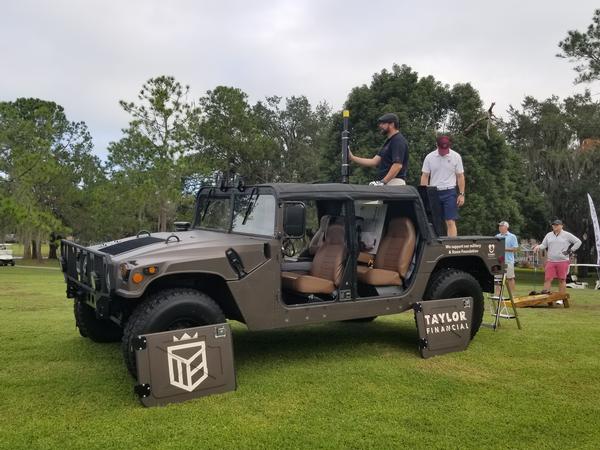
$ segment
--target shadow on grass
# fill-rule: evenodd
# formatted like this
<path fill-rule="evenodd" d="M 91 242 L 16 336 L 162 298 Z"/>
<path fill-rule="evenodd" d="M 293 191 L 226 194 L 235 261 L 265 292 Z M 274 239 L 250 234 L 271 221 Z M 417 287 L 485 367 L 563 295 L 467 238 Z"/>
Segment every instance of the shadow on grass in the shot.
<path fill-rule="evenodd" d="M 325 357 L 329 354 L 333 357 L 340 354 L 351 353 L 359 346 L 369 345 L 390 347 L 404 353 L 417 355 L 417 330 L 400 324 L 375 320 L 370 323 L 334 323 L 304 327 L 298 327 L 281 330 L 261 331 L 250 331 L 243 329 L 234 329 L 233 336 L 236 366 L 255 359 L 278 360 L 283 357 L 297 359 L 313 358 L 317 355 Z"/>

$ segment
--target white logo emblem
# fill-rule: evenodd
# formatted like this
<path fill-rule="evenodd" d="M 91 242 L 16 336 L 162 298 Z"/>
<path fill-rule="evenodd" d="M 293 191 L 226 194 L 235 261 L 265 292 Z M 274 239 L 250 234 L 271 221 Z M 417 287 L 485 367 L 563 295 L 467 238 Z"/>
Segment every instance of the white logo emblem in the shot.
<path fill-rule="evenodd" d="M 206 355 L 206 345 L 205 341 L 192 341 L 169 346 L 167 348 L 169 371 L 169 380 L 171 385 L 182 389 L 191 392 L 195 389 L 208 377 Z M 173 337 L 173 342 L 183 342 L 199 338 L 197 333 L 190 337 L 186 332 L 181 338 Z"/>
<path fill-rule="evenodd" d="M 488 246 L 488 250 L 490 254 L 493 254 L 495 251 L 495 244 L 489 244 Z"/>

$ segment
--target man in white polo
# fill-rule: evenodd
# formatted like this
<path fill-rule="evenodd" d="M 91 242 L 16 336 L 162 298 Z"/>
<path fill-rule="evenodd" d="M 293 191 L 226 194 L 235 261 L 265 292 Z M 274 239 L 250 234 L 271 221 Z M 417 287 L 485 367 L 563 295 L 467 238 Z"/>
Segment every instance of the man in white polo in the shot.
<path fill-rule="evenodd" d="M 515 254 L 518 250 L 518 240 L 516 236 L 509 231 L 509 223 L 506 221 L 502 221 L 498 223 L 499 232 L 496 236 L 496 238 L 503 238 L 505 241 L 505 254 L 506 276 L 511 293 L 515 294 Z"/>
<path fill-rule="evenodd" d="M 437 138 L 437 149 L 427 155 L 423 163 L 421 179 L 420 184 L 424 186 L 433 186 L 437 187 L 439 199 L 443 217 L 446 223 L 447 231 L 447 236 L 452 237 L 457 236 L 457 230 L 456 221 L 459 217 L 458 208 L 464 205 L 465 197 L 465 181 L 464 170 L 461 156 L 450 148 L 451 143 L 449 136 L 441 136 Z"/>

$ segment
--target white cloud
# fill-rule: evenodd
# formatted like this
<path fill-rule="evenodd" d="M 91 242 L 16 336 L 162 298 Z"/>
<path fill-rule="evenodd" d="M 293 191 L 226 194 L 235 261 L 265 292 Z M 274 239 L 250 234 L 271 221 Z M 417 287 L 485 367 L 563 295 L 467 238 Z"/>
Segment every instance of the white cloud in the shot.
<path fill-rule="evenodd" d="M 417 7 L 412 2 L 356 1 L 241 1 L 217 2 L 182 0 L 166 2 L 152 1 L 24 1 L 5 2 L 0 20 L 0 53 L 3 59 L 0 74 L 0 100 L 11 100 L 20 96 L 40 97 L 61 103 L 72 120 L 85 120 L 92 132 L 98 153 L 104 156 L 107 143 L 120 137 L 120 129 L 127 125 L 127 117 L 118 106 L 118 99 L 134 100 L 144 80 L 162 74 L 174 75 L 181 83 L 189 84 L 195 97 L 220 84 L 237 86 L 248 93 L 253 102 L 268 95 L 306 95 L 315 103 L 323 99 L 339 109 L 352 87 L 370 82 L 372 74 L 395 63 L 410 65 L 422 75 L 431 75 L 448 84 L 469 81 L 479 90 L 486 104 L 496 100 L 498 114 L 528 94 L 543 98 L 555 94 L 566 96 L 584 89 L 572 84 L 574 73 L 567 61 L 556 58 L 557 44 L 571 28 L 583 30 L 590 22 L 597 2 L 582 0 L 576 2 L 507 0 L 500 3 L 473 1 L 451 2 L 436 0 Z"/>

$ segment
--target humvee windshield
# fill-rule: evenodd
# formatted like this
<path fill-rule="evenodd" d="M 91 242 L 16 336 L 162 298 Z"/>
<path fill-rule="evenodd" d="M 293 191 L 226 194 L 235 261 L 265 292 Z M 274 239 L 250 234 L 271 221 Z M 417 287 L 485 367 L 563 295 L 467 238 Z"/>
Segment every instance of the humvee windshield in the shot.
<path fill-rule="evenodd" d="M 257 235 L 273 237 L 275 233 L 276 205 L 275 197 L 269 193 L 260 192 L 257 188 L 242 193 L 238 192 L 228 196 L 209 194 L 200 198 L 198 216 L 197 227 L 219 231 Z"/>

